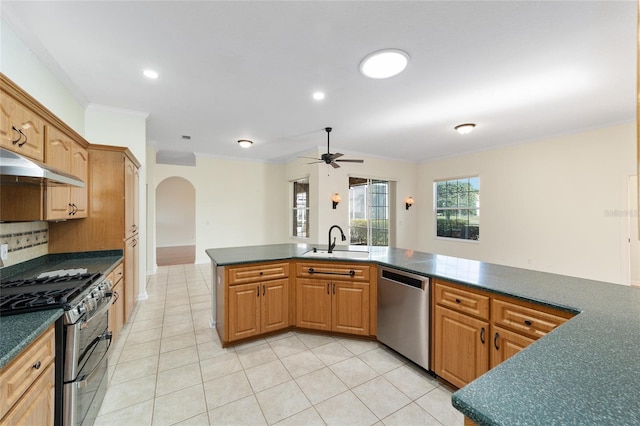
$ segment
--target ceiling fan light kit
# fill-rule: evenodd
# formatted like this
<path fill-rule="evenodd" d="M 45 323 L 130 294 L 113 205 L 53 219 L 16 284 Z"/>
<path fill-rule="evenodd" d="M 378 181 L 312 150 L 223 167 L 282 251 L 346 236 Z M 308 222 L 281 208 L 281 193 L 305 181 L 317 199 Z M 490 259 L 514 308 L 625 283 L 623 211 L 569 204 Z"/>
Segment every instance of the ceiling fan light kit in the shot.
<path fill-rule="evenodd" d="M 237 141 L 240 146 L 245 149 L 251 147 L 253 143 L 251 140 L 242 139 Z"/>

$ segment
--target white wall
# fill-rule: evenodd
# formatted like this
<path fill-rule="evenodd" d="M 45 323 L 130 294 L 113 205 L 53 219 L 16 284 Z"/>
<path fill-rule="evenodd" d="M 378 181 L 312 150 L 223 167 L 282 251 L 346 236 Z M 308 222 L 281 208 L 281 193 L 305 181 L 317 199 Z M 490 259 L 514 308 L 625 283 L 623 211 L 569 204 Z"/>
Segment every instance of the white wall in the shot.
<path fill-rule="evenodd" d="M 337 224 L 346 232 L 349 225 L 348 195 L 349 191 L 349 177 L 355 177 L 374 178 L 396 182 L 396 199 L 394 204 L 390 206 L 395 222 L 395 246 L 405 248 L 412 248 L 418 245 L 418 236 L 415 231 L 419 218 L 415 207 L 409 210 L 405 209 L 404 200 L 409 196 L 416 198 L 418 187 L 417 175 L 419 166 L 415 163 L 378 158 L 356 153 L 345 153 L 345 158 L 359 158 L 364 159 L 364 164 L 342 164 L 340 168 L 334 169 L 325 164 L 311 165 L 305 165 L 309 160 L 297 160 L 287 165 L 285 170 L 287 182 L 308 175 L 310 180 L 310 212 L 311 216 L 310 237 L 307 241 L 311 244 L 328 244 L 328 230 L 332 225 Z M 342 201 L 334 211 L 332 208 L 331 195 L 336 192 L 341 195 Z M 287 187 L 288 206 L 291 206 L 291 185 Z M 301 242 L 300 239 L 290 237 L 291 231 L 289 225 L 287 232 L 291 242 Z M 314 156 L 318 153 L 312 153 L 304 156 Z"/>
<path fill-rule="evenodd" d="M 419 166 L 420 193 L 416 201 L 420 218 L 418 250 L 502 264 L 618 283 L 627 283 L 628 277 L 623 271 L 624 218 L 612 216 L 608 212 L 627 209 L 626 188 L 627 175 L 635 174 L 636 123 L 629 123 L 555 138 L 457 157 L 425 162 Z M 433 180 L 476 174 L 480 175 L 480 219 L 481 227 L 479 243 L 443 240 L 434 238 Z"/>
<path fill-rule="evenodd" d="M 12 29 L 4 20 L 0 20 L 0 71 L 22 88 L 78 133 L 84 135 L 85 126 L 84 121 L 84 107 L 65 88 L 60 82 L 15 33 Z"/>
<path fill-rule="evenodd" d="M 280 165 L 205 156 L 196 156 L 196 167 L 156 164 L 154 172 L 154 191 L 160 181 L 172 176 L 181 177 L 191 182 L 195 188 L 196 206 L 196 263 L 206 263 L 210 260 L 206 255 L 205 250 L 211 248 L 282 243 L 286 242 L 287 226 L 286 194 L 284 184 L 284 167 Z"/>
<path fill-rule="evenodd" d="M 189 181 L 183 178 L 177 177 L 169 177 L 160 182 L 156 189 L 156 246 L 161 247 L 184 246 L 195 245 L 195 200 L 195 189 Z"/>

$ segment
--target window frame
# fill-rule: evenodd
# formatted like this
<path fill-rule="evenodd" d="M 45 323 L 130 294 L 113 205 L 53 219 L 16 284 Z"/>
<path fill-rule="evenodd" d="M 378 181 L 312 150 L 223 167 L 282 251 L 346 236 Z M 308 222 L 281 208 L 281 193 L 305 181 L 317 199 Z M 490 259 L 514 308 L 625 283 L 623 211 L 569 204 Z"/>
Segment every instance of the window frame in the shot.
<path fill-rule="evenodd" d="M 354 228 L 351 221 L 354 220 L 352 207 L 354 203 L 351 179 L 364 181 L 359 185 L 353 185 L 353 187 L 358 186 L 366 186 L 364 199 L 365 219 L 367 221 L 366 238 L 366 246 L 371 246 L 374 241 L 374 232 L 373 221 L 381 219 L 373 217 L 373 210 L 381 207 L 386 208 L 386 220 L 387 224 L 386 228 L 374 228 L 377 229 L 386 229 L 386 245 L 378 245 L 381 247 L 391 247 L 394 241 L 394 230 L 392 218 L 393 214 L 391 206 L 392 205 L 394 186 L 392 180 L 369 177 L 349 176 L 349 207 L 348 239 L 350 245 L 355 245 L 352 241 L 352 233 Z M 386 186 L 386 204 L 374 206 L 372 203 L 374 198 L 372 189 L 375 183 L 384 183 Z"/>
<path fill-rule="evenodd" d="M 308 176 L 296 179 L 290 181 L 290 193 L 291 197 L 289 209 L 291 213 L 290 220 L 290 237 L 292 238 L 309 240 L 310 234 L 310 181 Z M 296 192 L 296 185 L 306 184 L 306 202 L 302 207 L 298 205 L 298 195 L 302 192 Z M 306 235 L 298 235 L 298 230 L 301 226 Z"/>
<path fill-rule="evenodd" d="M 434 239 L 449 241 L 453 241 L 480 244 L 480 203 L 481 181 L 480 174 L 468 175 L 438 179 L 434 179 L 433 184 L 433 211 Z M 438 212 L 441 211 L 477 211 L 477 238 L 467 238 L 448 236 L 444 236 L 438 235 Z M 477 196 L 476 205 L 472 207 L 461 207 L 459 204 L 451 207 L 438 207 L 438 184 L 444 182 L 455 182 L 467 179 L 473 179 L 477 179 Z"/>

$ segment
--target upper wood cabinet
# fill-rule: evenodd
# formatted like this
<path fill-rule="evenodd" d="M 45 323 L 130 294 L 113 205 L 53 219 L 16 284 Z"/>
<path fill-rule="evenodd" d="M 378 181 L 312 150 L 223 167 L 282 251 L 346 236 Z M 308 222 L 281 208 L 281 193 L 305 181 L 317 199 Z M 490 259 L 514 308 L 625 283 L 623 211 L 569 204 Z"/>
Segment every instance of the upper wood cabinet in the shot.
<path fill-rule="evenodd" d="M 88 165 L 88 151 L 77 143 L 64 133 L 52 127 L 48 127 L 45 153 L 46 163 L 59 170 L 76 176 L 85 182 L 85 187 L 75 187 L 68 185 L 61 185 L 50 182 L 47 183 L 46 200 L 47 198 L 45 218 L 49 220 L 83 218 L 87 217 Z"/>
<path fill-rule="evenodd" d="M 126 156 L 124 165 L 125 169 L 125 194 L 124 198 L 125 206 L 125 239 L 133 236 L 138 233 L 139 226 L 137 222 L 138 220 L 138 213 L 139 207 L 138 202 L 138 183 L 139 181 L 138 166 L 132 161 Z"/>
<path fill-rule="evenodd" d="M 21 103 L 6 93 L 3 85 L 0 94 L 0 146 L 16 152 L 33 159 L 42 162 L 44 161 L 44 121 L 36 114 L 30 110 Z"/>

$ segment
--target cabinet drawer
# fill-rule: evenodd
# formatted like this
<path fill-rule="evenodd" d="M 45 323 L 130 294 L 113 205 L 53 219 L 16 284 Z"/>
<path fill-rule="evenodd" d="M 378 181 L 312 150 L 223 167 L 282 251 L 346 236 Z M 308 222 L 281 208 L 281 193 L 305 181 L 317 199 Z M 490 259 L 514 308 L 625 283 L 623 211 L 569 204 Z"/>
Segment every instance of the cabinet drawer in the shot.
<path fill-rule="evenodd" d="M 435 290 L 435 299 L 436 303 L 449 309 L 479 318 L 489 320 L 489 297 L 446 284 L 436 281 Z"/>
<path fill-rule="evenodd" d="M 55 332 L 52 326 L 39 337 L 19 355 L 0 371 L 0 418 L 4 416 L 11 407 L 12 407 L 53 361 L 55 356 Z"/>
<path fill-rule="evenodd" d="M 123 277 L 123 266 L 122 261 L 115 269 L 109 274 L 107 278 L 110 279 L 114 287 Z"/>
<path fill-rule="evenodd" d="M 297 276 L 310 278 L 321 279 L 349 280 L 362 281 L 369 281 L 370 273 L 370 266 L 367 264 L 347 264 L 336 262 L 327 263 L 307 262 L 297 263 Z"/>
<path fill-rule="evenodd" d="M 273 264 L 263 264 L 244 267 L 230 268 L 228 271 L 228 279 L 229 285 L 240 284 L 259 281 L 283 278 L 287 278 L 289 275 L 289 263 L 275 263 Z"/>
<path fill-rule="evenodd" d="M 567 321 L 567 318 L 497 299 L 492 299 L 492 317 L 495 324 L 528 336 L 537 339 L 545 335 L 561 324 Z"/>

